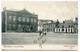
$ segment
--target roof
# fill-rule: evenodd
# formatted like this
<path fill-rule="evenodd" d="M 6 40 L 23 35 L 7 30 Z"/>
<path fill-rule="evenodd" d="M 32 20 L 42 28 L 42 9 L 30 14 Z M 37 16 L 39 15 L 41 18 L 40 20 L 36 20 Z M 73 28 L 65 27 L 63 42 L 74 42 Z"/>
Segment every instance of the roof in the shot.
<path fill-rule="evenodd" d="M 63 28 L 72 27 L 74 26 L 74 23 L 59 23 L 57 27 L 62 28 L 63 25 L 65 27 Z"/>
<path fill-rule="evenodd" d="M 39 19 L 38 21 L 42 22 L 44 24 L 49 23 L 53 23 L 55 21 L 49 20 Z"/>
<path fill-rule="evenodd" d="M 40 19 L 37 21 L 43 21 L 41 22 L 49 21 L 53 21 L 51 20 L 44 19 Z"/>
<path fill-rule="evenodd" d="M 44 23 L 46 24 L 42 24 L 45 25 L 55 24 L 57 23 Z"/>
<path fill-rule="evenodd" d="M 14 10 L 6 10 L 2 12 L 10 12 L 21 13 L 31 15 L 35 15 L 37 14 L 33 14 L 26 10 L 27 9 L 24 9 L 20 10 L 16 10 L 18 11 Z"/>
<path fill-rule="evenodd" d="M 16 11 L 20 13 L 31 14 L 30 12 L 25 9 L 19 11 Z"/>

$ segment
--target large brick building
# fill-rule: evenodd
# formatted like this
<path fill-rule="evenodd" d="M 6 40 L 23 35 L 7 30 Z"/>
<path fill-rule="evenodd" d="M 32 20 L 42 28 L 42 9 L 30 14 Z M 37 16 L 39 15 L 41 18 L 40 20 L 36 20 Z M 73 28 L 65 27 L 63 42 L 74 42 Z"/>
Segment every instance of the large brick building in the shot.
<path fill-rule="evenodd" d="M 25 9 L 18 11 L 6 10 L 6 8 L 4 8 L 2 14 L 2 32 L 12 31 L 13 32 L 36 32 L 38 28 L 38 15 L 34 14 L 33 14 L 29 12 Z"/>

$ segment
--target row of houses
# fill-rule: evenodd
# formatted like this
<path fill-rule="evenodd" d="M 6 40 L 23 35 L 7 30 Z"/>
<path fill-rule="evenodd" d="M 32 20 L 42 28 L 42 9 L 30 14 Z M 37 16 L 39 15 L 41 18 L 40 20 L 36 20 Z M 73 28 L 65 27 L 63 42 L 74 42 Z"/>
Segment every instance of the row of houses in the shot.
<path fill-rule="evenodd" d="M 43 21 L 44 20 L 39 20 L 39 21 L 38 25 L 39 23 L 38 30 L 39 31 L 52 32 L 61 33 L 59 32 L 66 33 L 78 33 L 78 18 L 76 16 L 75 21 L 71 20 L 66 20 L 62 22 L 62 23 L 58 21 L 58 20 L 54 22 L 55 21 L 50 20 L 51 22 L 48 23 L 49 20 L 45 20 Z M 46 23 L 44 22 L 47 21 Z"/>

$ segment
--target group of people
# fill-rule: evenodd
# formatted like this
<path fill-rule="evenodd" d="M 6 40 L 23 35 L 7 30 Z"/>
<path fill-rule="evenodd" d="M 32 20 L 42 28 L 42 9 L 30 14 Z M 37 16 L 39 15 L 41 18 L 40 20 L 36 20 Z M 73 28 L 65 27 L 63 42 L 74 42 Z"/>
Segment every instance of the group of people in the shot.
<path fill-rule="evenodd" d="M 48 33 L 40 31 L 39 34 L 40 35 L 42 34 L 45 35 Z"/>

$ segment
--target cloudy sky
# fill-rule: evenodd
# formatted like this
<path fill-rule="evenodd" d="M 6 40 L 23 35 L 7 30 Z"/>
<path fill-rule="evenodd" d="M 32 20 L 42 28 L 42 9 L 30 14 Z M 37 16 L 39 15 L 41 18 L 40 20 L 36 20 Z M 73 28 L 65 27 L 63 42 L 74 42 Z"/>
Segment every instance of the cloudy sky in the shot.
<path fill-rule="evenodd" d="M 11 10 L 21 10 L 25 8 L 27 9 L 25 10 L 27 10 L 32 13 L 34 12 L 36 12 L 34 13 L 38 15 L 38 19 L 48 19 L 56 21 L 57 19 L 62 22 L 62 21 L 66 20 L 70 20 L 70 19 L 74 20 L 76 16 L 77 18 L 78 14 L 78 2 L 76 1 L 2 1 L 2 8 L 6 6 L 6 9 Z M 25 6 L 26 6 L 27 7 L 25 7 Z"/>

